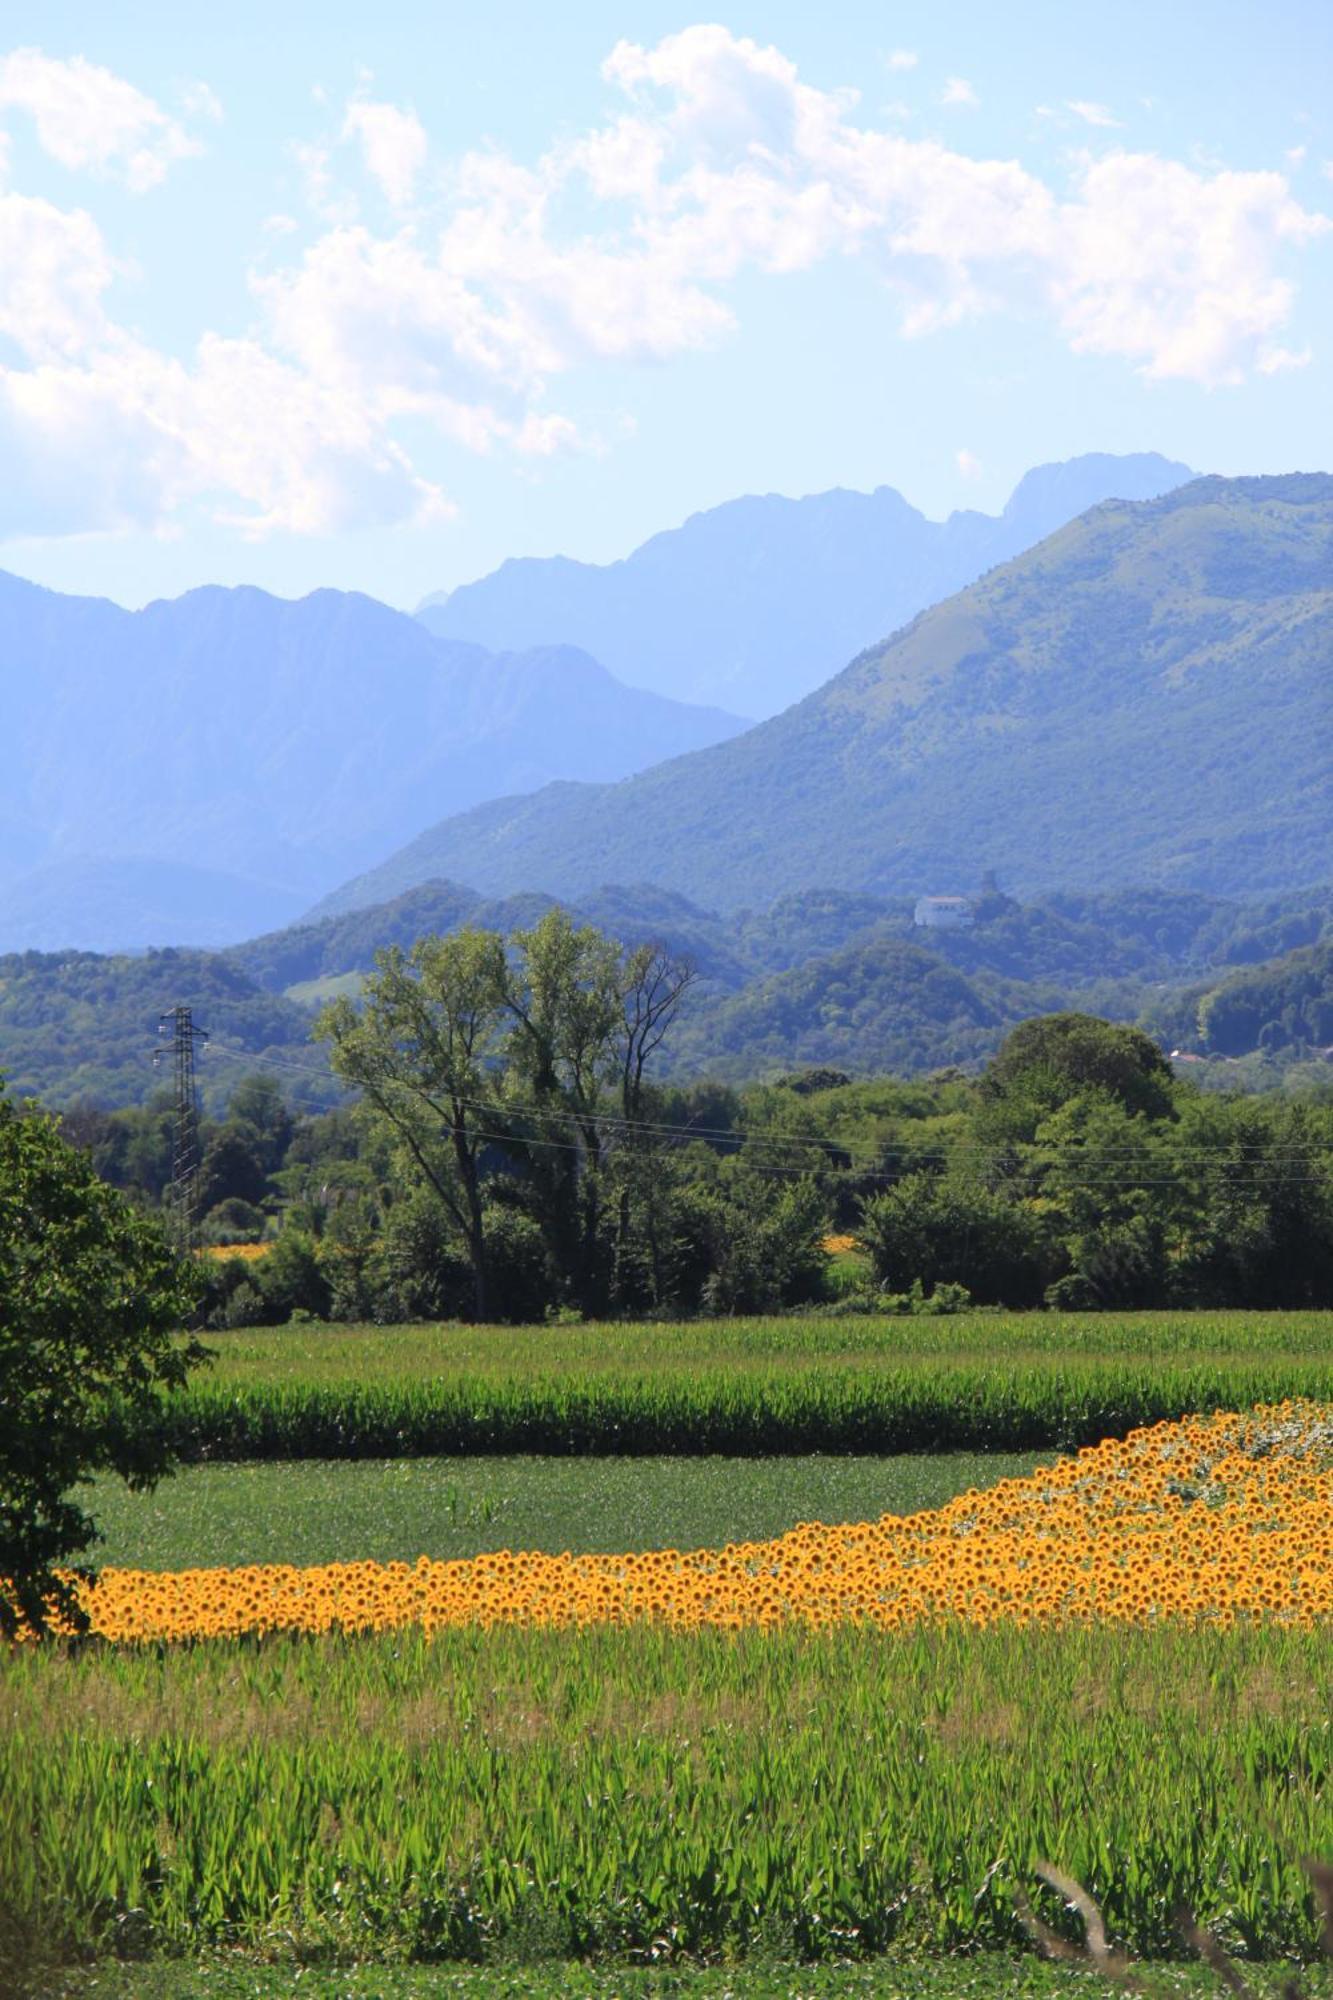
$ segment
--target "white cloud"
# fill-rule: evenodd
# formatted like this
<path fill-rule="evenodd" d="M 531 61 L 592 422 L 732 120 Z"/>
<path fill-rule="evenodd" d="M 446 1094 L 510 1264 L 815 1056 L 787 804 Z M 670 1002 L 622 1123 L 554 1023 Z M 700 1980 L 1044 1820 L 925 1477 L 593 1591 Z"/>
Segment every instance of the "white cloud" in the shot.
<path fill-rule="evenodd" d="M 202 151 L 200 145 L 151 99 L 125 80 L 79 56 L 69 60 L 49 58 L 36 48 L 21 48 L 0 59 L 0 111 L 21 110 L 32 118 L 41 147 L 63 167 L 121 178 L 134 192 L 143 192 L 160 183 L 174 162 Z"/>
<path fill-rule="evenodd" d="M 1307 157 L 1308 149 L 1306 145 L 1300 143 L 1286 150 L 1285 157 L 1287 164 L 1294 169 L 1298 169 L 1303 166 Z"/>
<path fill-rule="evenodd" d="M 940 103 L 946 106 L 976 107 L 979 101 L 975 88 L 969 80 L 959 77 L 951 77 L 946 80 L 945 86 L 940 96 Z"/>
<path fill-rule="evenodd" d="M 34 367 L 48 365 L 97 345 L 107 337 L 108 327 L 102 298 L 115 276 L 115 264 L 94 221 L 83 211 L 66 212 L 43 200 L 10 193 L 0 194 L 0 331 Z"/>
<path fill-rule="evenodd" d="M 207 119 L 215 123 L 221 122 L 224 116 L 223 107 L 216 94 L 207 83 L 196 82 L 187 86 L 182 95 L 183 108 L 191 115 Z"/>
<path fill-rule="evenodd" d="M 983 473 L 982 461 L 968 448 L 960 448 L 955 454 L 955 465 L 961 477 L 969 483 L 980 479 Z"/>
<path fill-rule="evenodd" d="M 899 73 L 913 70 L 918 66 L 919 58 L 918 53 L 904 49 L 896 49 L 886 57 L 886 66 L 892 72 Z"/>
<path fill-rule="evenodd" d="M 1067 100 L 1067 109 L 1087 124 L 1097 128 L 1120 129 L 1122 124 L 1108 107 L 1097 102 L 1086 100 Z"/>
<path fill-rule="evenodd" d="M 1259 372 L 1266 376 L 1288 371 L 1301 369 L 1309 365 L 1313 358 L 1313 350 L 1308 346 L 1298 351 L 1291 350 L 1281 346 L 1275 346 L 1261 352 L 1256 364 Z"/>
<path fill-rule="evenodd" d="M 1298 204 L 1282 174 L 1230 172 L 1123 150 L 1076 160 L 1058 184 L 1013 160 L 991 159 L 902 133 L 859 112 L 854 95 L 810 87 L 782 52 L 712 26 L 689 28 L 650 47 L 618 43 L 603 70 L 618 98 L 604 121 L 525 164 L 497 149 L 464 156 L 424 187 L 427 138 L 412 114 L 355 99 L 346 131 L 397 213 L 389 226 L 371 228 L 339 178 L 349 161 L 333 140 L 297 151 L 323 225 L 308 244 L 279 241 L 290 218 L 274 218 L 263 269 L 250 275 L 255 322 L 244 340 L 206 332 L 180 357 L 152 349 L 111 315 L 119 265 L 89 215 L 0 191 L 0 330 L 17 352 L 0 372 L 0 451 L 9 519 L 31 509 L 28 533 L 168 520 L 193 505 L 258 534 L 441 514 L 448 502 L 415 461 L 428 431 L 457 449 L 538 458 L 585 442 L 553 403 L 553 383 L 603 360 L 655 363 L 726 340 L 736 330 L 736 279 L 808 271 L 830 257 L 858 257 L 877 269 L 909 339 L 982 315 L 1012 312 L 1049 323 L 1074 351 L 1116 359 L 1150 377 L 1216 385 L 1302 365 L 1306 355 L 1282 345 L 1294 305 L 1294 260 L 1330 223 Z M 966 449 L 955 460 L 965 479 L 981 471 Z"/>
<path fill-rule="evenodd" d="M 1131 359 L 1148 378 L 1190 380 L 1213 386 L 1237 383 L 1263 357 L 1290 316 L 1295 288 L 1274 268 L 1279 252 L 1308 242 L 1331 225 L 1300 207 L 1281 174 L 1226 172 L 1209 174 L 1150 155 L 1120 153 L 1086 165 L 1077 198 L 1062 216 L 1061 245 L 1049 279 L 1060 323 L 1075 350 Z"/>
<path fill-rule="evenodd" d="M 358 139 L 366 169 L 392 206 L 405 207 L 412 201 L 417 179 L 427 161 L 428 145 L 426 134 L 416 114 L 387 103 L 356 99 L 348 107 L 342 130 L 343 139 Z"/>

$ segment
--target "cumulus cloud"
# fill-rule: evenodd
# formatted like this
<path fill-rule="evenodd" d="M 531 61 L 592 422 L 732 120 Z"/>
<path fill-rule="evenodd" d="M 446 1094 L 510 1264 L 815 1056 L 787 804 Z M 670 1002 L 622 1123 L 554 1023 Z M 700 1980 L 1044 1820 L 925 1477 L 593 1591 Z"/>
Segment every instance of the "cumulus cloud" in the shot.
<path fill-rule="evenodd" d="M 448 175 L 426 179 L 427 137 L 412 113 L 356 97 L 324 141 L 300 153 L 317 224 L 311 241 L 282 243 L 278 217 L 266 237 L 265 266 L 250 275 L 254 323 L 243 340 L 203 332 L 187 354 L 149 348 L 112 315 L 119 265 L 94 222 L 83 212 L 0 192 L 0 329 L 18 354 L 0 367 L 0 458 L 14 469 L 6 503 L 65 527 L 170 520 L 174 509 L 199 504 L 253 532 L 312 531 L 442 512 L 448 501 L 417 467 L 428 432 L 459 450 L 541 457 L 585 442 L 556 406 L 557 384 L 602 361 L 660 363 L 733 336 L 738 281 L 756 272 L 777 280 L 832 258 L 858 257 L 881 279 L 903 336 L 927 339 L 937 329 L 992 313 L 1045 319 L 1074 351 L 1119 360 L 1148 377 L 1216 386 L 1301 365 L 1307 356 L 1283 344 L 1293 309 L 1295 259 L 1330 224 L 1294 198 L 1283 174 L 1224 171 L 1119 148 L 1064 164 L 1060 179 L 907 135 L 863 115 L 853 94 L 811 87 L 782 52 L 716 26 L 691 27 L 647 47 L 623 40 L 607 56 L 608 117 L 530 163 L 493 148 L 450 161 Z M 357 170 L 394 211 L 372 227 L 347 172 Z M 128 173 L 143 132 L 98 155 Z"/>
<path fill-rule="evenodd" d="M 918 53 L 904 49 L 896 49 L 886 57 L 886 66 L 892 72 L 899 73 L 913 70 L 918 66 L 919 58 Z"/>
<path fill-rule="evenodd" d="M 174 162 L 200 152 L 201 146 L 152 99 L 123 79 L 79 56 L 69 60 L 52 58 L 35 48 L 20 48 L 0 59 L 0 112 L 18 110 L 32 118 L 42 150 L 64 167 L 119 178 L 134 192 L 144 192 L 160 183 Z M 194 108 L 214 117 L 220 110 L 210 91 L 206 100 L 195 99 Z"/>
<path fill-rule="evenodd" d="M 359 99 L 348 106 L 341 136 L 358 140 L 366 168 L 392 206 L 405 207 L 412 202 L 417 180 L 429 153 L 426 133 L 415 113 L 390 104 Z"/>
<path fill-rule="evenodd" d="M 982 461 L 968 448 L 960 448 L 955 454 L 955 465 L 960 475 L 965 481 L 972 482 L 981 478 L 983 471 Z"/>

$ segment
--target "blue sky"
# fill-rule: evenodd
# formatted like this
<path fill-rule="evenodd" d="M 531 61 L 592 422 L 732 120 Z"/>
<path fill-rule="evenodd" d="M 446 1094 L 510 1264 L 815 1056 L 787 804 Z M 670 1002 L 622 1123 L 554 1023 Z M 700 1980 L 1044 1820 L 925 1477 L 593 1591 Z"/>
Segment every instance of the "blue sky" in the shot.
<path fill-rule="evenodd" d="M 140 602 L 206 581 L 257 583 L 288 595 L 335 583 L 407 605 L 524 552 L 610 559 L 691 512 L 741 493 L 892 484 L 929 513 L 999 505 L 1028 466 L 1088 450 L 1160 450 L 1208 471 L 1333 470 L 1333 9 L 1323 0 L 972 4 L 726 7 L 380 4 L 26 5 L 9 0 L 0 29 L 0 565 L 54 586 Z"/>

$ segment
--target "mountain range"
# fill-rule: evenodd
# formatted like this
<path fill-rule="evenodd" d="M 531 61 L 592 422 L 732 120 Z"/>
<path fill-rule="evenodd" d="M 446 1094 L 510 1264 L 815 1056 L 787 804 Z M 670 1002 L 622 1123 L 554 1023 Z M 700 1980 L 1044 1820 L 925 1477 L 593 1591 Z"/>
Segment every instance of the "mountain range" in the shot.
<path fill-rule="evenodd" d="M 1074 883 L 1101 890 L 1136 882 L 1240 896 L 1291 889 L 1325 876 L 1333 821 L 1333 476 L 1295 473 L 1285 477 L 1195 480 L 1152 501 L 1107 501 L 920 616 L 792 708 L 737 737 L 608 786 L 563 783 L 451 816 L 316 906 L 314 917 L 383 901 L 420 882 L 447 876 L 496 897 L 536 887 L 574 900 L 605 879 L 648 882 L 729 911 L 822 881 L 879 895 L 947 892 L 971 884 L 987 866 L 1023 895 Z"/>
<path fill-rule="evenodd" d="M 367 597 L 325 589 L 294 603 L 251 589 L 203 588 L 133 614 L 105 600 L 61 596 L 0 572 L 0 709 L 5 717 L 6 783 L 0 805 L 0 948 L 130 948 L 159 943 L 220 944 L 283 921 L 344 875 L 377 860 L 441 812 L 564 777 L 613 780 L 661 758 L 720 740 L 743 726 L 736 717 L 626 687 L 579 649 L 555 646 L 500 653 L 435 638 L 418 622 Z"/>
<path fill-rule="evenodd" d="M 1150 499 L 1194 477 L 1189 466 L 1150 454 L 1089 454 L 1032 470 L 1020 481 L 1000 517 L 969 510 L 932 522 L 887 485 L 868 494 L 840 489 L 795 500 L 777 495 L 744 497 L 691 517 L 681 527 L 657 534 L 621 561 L 597 566 L 562 558 L 509 560 L 486 578 L 423 602 L 417 616 L 439 636 L 503 649 L 562 641 L 583 647 L 626 682 L 683 700 L 713 702 L 760 720 L 809 694 L 865 648 L 1107 498 Z"/>

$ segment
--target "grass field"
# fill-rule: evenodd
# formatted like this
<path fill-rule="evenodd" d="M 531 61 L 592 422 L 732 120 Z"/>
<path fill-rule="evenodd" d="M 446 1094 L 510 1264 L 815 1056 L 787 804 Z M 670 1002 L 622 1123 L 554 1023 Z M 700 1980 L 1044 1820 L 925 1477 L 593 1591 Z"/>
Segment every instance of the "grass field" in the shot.
<path fill-rule="evenodd" d="M 213 1336 L 215 1360 L 174 1405 L 170 1424 L 184 1456 L 232 1460 L 492 1454 L 724 1455 L 868 1454 L 970 1450 L 1027 1452 L 1072 1447 L 1185 1413 L 1303 1396 L 1333 1400 L 1333 1313 L 1111 1315 L 967 1315 L 939 1318 L 712 1321 L 675 1326 L 558 1326 L 533 1328 L 296 1326 Z"/>
<path fill-rule="evenodd" d="M 623 1548 L 698 1547 L 776 1535 L 804 1520 L 857 1520 L 937 1506 L 957 1493 L 1031 1470 L 1036 1455 L 950 1455 L 887 1458 L 651 1459 L 492 1458 L 240 1463 L 186 1467 L 150 1494 L 132 1494 L 118 1479 L 97 1481 L 89 1503 L 106 1536 L 95 1552 L 97 1563 L 158 1569 L 270 1562 L 310 1565 L 350 1559 L 411 1560 L 422 1554 L 445 1559 L 507 1548 L 582 1552 Z"/>
<path fill-rule="evenodd" d="M 653 1627 L 562 1632 L 514 1629 L 121 1650 L 19 1652 L 0 1676 L 0 1914 L 10 1958 L 31 1938 L 53 1951 L 140 1946 L 185 1953 L 231 1946 L 292 1957 L 530 1959 L 745 1955 L 790 1959 L 1018 1948 L 1012 1896 L 1042 1857 L 1068 1869 L 1102 1900 L 1113 1932 L 1140 1955 L 1176 1956 L 1172 1911 L 1190 1901 L 1243 1956 L 1311 1958 L 1318 1942 L 1300 1857 L 1333 1851 L 1333 1653 L 1322 1630 L 968 1629 L 953 1625 L 883 1635 L 847 1625 L 816 1636 L 789 1631 L 680 1634 Z"/>
<path fill-rule="evenodd" d="M 942 1963 L 881 1961 L 827 1965 L 754 1965 L 737 1968 L 598 1969 L 575 1963 L 524 1967 L 302 1967 L 298 1984 L 289 1965 L 266 1965 L 244 1957 L 147 1965 L 104 1964 L 89 1971 L 66 1971 L 35 1978 L 22 1989 L 22 2000 L 289 2000 L 294 1993 L 304 2000 L 743 2000 L 929 2000 L 1099 2000 L 1112 1989 L 1085 1973 L 997 1953 Z M 1220 1986 L 1212 1972 L 1184 1963 L 1150 1965 L 1141 1976 L 1150 2000 L 1219 2000 Z M 1284 1988 L 1277 1969 L 1246 1967 L 1247 1983 L 1262 2000 L 1279 2000 Z M 1333 1978 L 1322 1967 L 1304 1970 L 1300 1981 L 1307 2000 L 1333 2000 Z"/>

